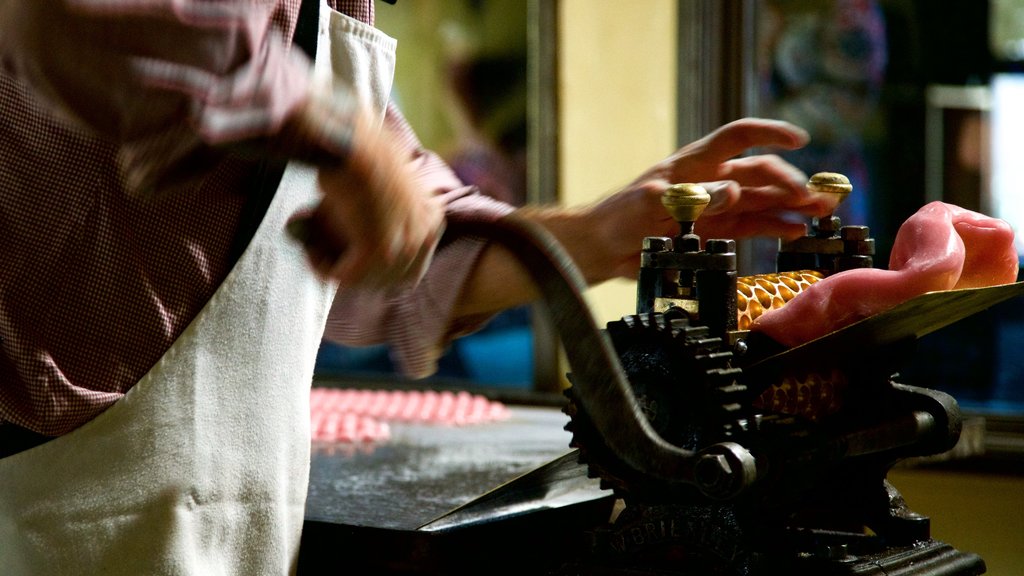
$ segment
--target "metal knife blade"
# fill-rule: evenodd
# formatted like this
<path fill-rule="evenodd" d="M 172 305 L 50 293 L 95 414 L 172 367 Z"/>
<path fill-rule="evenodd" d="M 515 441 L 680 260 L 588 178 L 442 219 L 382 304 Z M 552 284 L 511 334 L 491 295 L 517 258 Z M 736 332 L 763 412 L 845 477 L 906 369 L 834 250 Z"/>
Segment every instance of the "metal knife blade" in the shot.
<path fill-rule="evenodd" d="M 613 492 L 601 488 L 599 480 L 587 477 L 587 465 L 579 463 L 578 450 L 574 450 L 522 475 L 422 525 L 418 530 L 429 531 L 441 531 L 487 521 L 497 518 L 514 516 L 540 510 L 565 506 L 613 496 Z"/>

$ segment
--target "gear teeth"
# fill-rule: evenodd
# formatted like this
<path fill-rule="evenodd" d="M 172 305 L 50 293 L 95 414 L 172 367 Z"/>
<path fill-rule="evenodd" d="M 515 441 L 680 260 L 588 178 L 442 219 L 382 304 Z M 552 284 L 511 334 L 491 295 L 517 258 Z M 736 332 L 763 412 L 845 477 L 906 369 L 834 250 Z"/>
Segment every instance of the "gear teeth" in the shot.
<path fill-rule="evenodd" d="M 729 366 L 733 357 L 732 352 L 717 352 L 719 353 L 699 354 L 695 355 L 694 359 L 701 368 L 709 372 L 718 372 L 723 370 L 722 366 Z"/>
<path fill-rule="evenodd" d="M 633 389 L 641 401 L 652 401 L 651 410 L 668 410 L 671 417 L 676 409 L 681 419 L 654 419 L 658 424 L 657 432 L 668 442 L 697 449 L 725 438 L 734 438 L 742 442 L 746 423 L 752 415 L 749 408 L 749 392 L 741 383 L 742 370 L 731 366 L 735 354 L 724 345 L 722 337 L 712 336 L 708 326 L 696 326 L 681 312 L 633 314 L 606 324 L 606 333 L 623 363 Z M 573 434 L 569 446 L 579 450 L 579 462 L 586 465 L 588 477 L 599 478 L 603 488 L 611 489 L 628 503 L 650 501 L 663 502 L 692 497 L 692 487 L 655 479 L 640 474 L 608 448 L 586 412 L 577 402 L 578 395 L 571 386 L 562 392 L 569 400 L 563 411 L 571 417 L 564 428 Z"/>
<path fill-rule="evenodd" d="M 717 394 L 722 401 L 727 401 L 731 398 L 739 397 L 744 395 L 748 392 L 746 386 L 734 383 L 717 388 Z"/>
<path fill-rule="evenodd" d="M 725 363 L 732 360 L 733 355 L 732 351 L 720 351 L 718 352 L 713 352 L 707 355 L 708 359 L 715 362 Z"/>
<path fill-rule="evenodd" d="M 707 338 L 710 333 L 710 329 L 705 326 L 689 326 L 684 330 L 684 334 L 687 340 L 697 340 Z"/>
<path fill-rule="evenodd" d="M 720 408 L 720 412 L 727 415 L 734 415 L 738 413 L 742 409 L 742 405 L 738 403 L 731 403 L 727 404 L 723 404 Z"/>
<path fill-rule="evenodd" d="M 722 339 L 718 337 L 705 337 L 692 340 L 692 344 L 698 348 L 710 350 L 720 348 L 722 344 Z"/>
<path fill-rule="evenodd" d="M 674 336 L 680 332 L 687 333 L 687 331 L 695 329 L 691 326 L 686 318 L 676 318 L 671 320 L 670 320 L 669 324 L 672 330 Z"/>

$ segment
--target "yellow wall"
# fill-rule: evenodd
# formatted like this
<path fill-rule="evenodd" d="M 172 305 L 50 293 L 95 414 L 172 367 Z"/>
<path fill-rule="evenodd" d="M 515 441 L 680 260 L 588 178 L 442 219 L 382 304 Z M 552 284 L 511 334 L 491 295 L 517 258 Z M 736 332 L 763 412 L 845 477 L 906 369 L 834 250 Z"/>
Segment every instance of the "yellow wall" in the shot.
<path fill-rule="evenodd" d="M 676 63 L 676 0 L 646 0 L 640 4 L 610 0 L 561 0 L 559 17 L 559 70 L 560 202 L 567 205 L 585 204 L 616 190 L 629 182 L 639 173 L 672 152 L 676 141 L 675 123 Z M 635 311 L 635 284 L 627 281 L 615 281 L 590 290 L 587 297 L 600 324 Z"/>

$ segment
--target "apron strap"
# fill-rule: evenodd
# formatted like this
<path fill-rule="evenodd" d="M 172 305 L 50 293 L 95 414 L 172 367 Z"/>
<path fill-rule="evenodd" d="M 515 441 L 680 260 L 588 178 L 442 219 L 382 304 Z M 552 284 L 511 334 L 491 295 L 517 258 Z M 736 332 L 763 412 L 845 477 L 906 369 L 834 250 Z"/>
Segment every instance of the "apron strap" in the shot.
<path fill-rule="evenodd" d="M 263 219 L 279 185 L 287 164 L 287 161 L 263 159 L 255 166 L 252 177 L 247 185 L 248 190 L 247 199 L 241 211 L 239 226 L 229 253 L 229 261 L 236 263 L 249 244 Z M 303 51 L 311 60 L 315 60 L 317 49 L 320 0 L 302 0 L 292 42 Z"/>

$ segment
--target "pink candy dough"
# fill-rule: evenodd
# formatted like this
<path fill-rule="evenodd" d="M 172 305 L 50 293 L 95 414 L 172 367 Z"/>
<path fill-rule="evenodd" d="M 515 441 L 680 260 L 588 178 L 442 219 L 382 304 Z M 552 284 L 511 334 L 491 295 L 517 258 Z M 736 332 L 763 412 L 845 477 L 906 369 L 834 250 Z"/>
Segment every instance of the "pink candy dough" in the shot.
<path fill-rule="evenodd" d="M 459 426 L 501 421 L 510 417 L 509 409 L 502 403 L 490 400 L 483 396 L 464 391 L 374 390 L 342 389 L 313 387 L 310 394 L 312 441 L 343 442 L 370 442 L 387 440 L 391 435 L 389 422 L 402 422 Z"/>
<path fill-rule="evenodd" d="M 1018 258 L 1013 243 L 1013 229 L 1004 221 L 935 200 L 924 206 L 901 226 L 894 243 L 888 270 L 872 269 L 857 269 L 834 274 L 814 284 L 780 308 L 767 311 L 753 322 L 751 329 L 760 332 L 789 347 L 797 346 L 868 317 L 885 311 L 909 299 L 927 292 L 1008 284 L 1017 280 Z"/>

